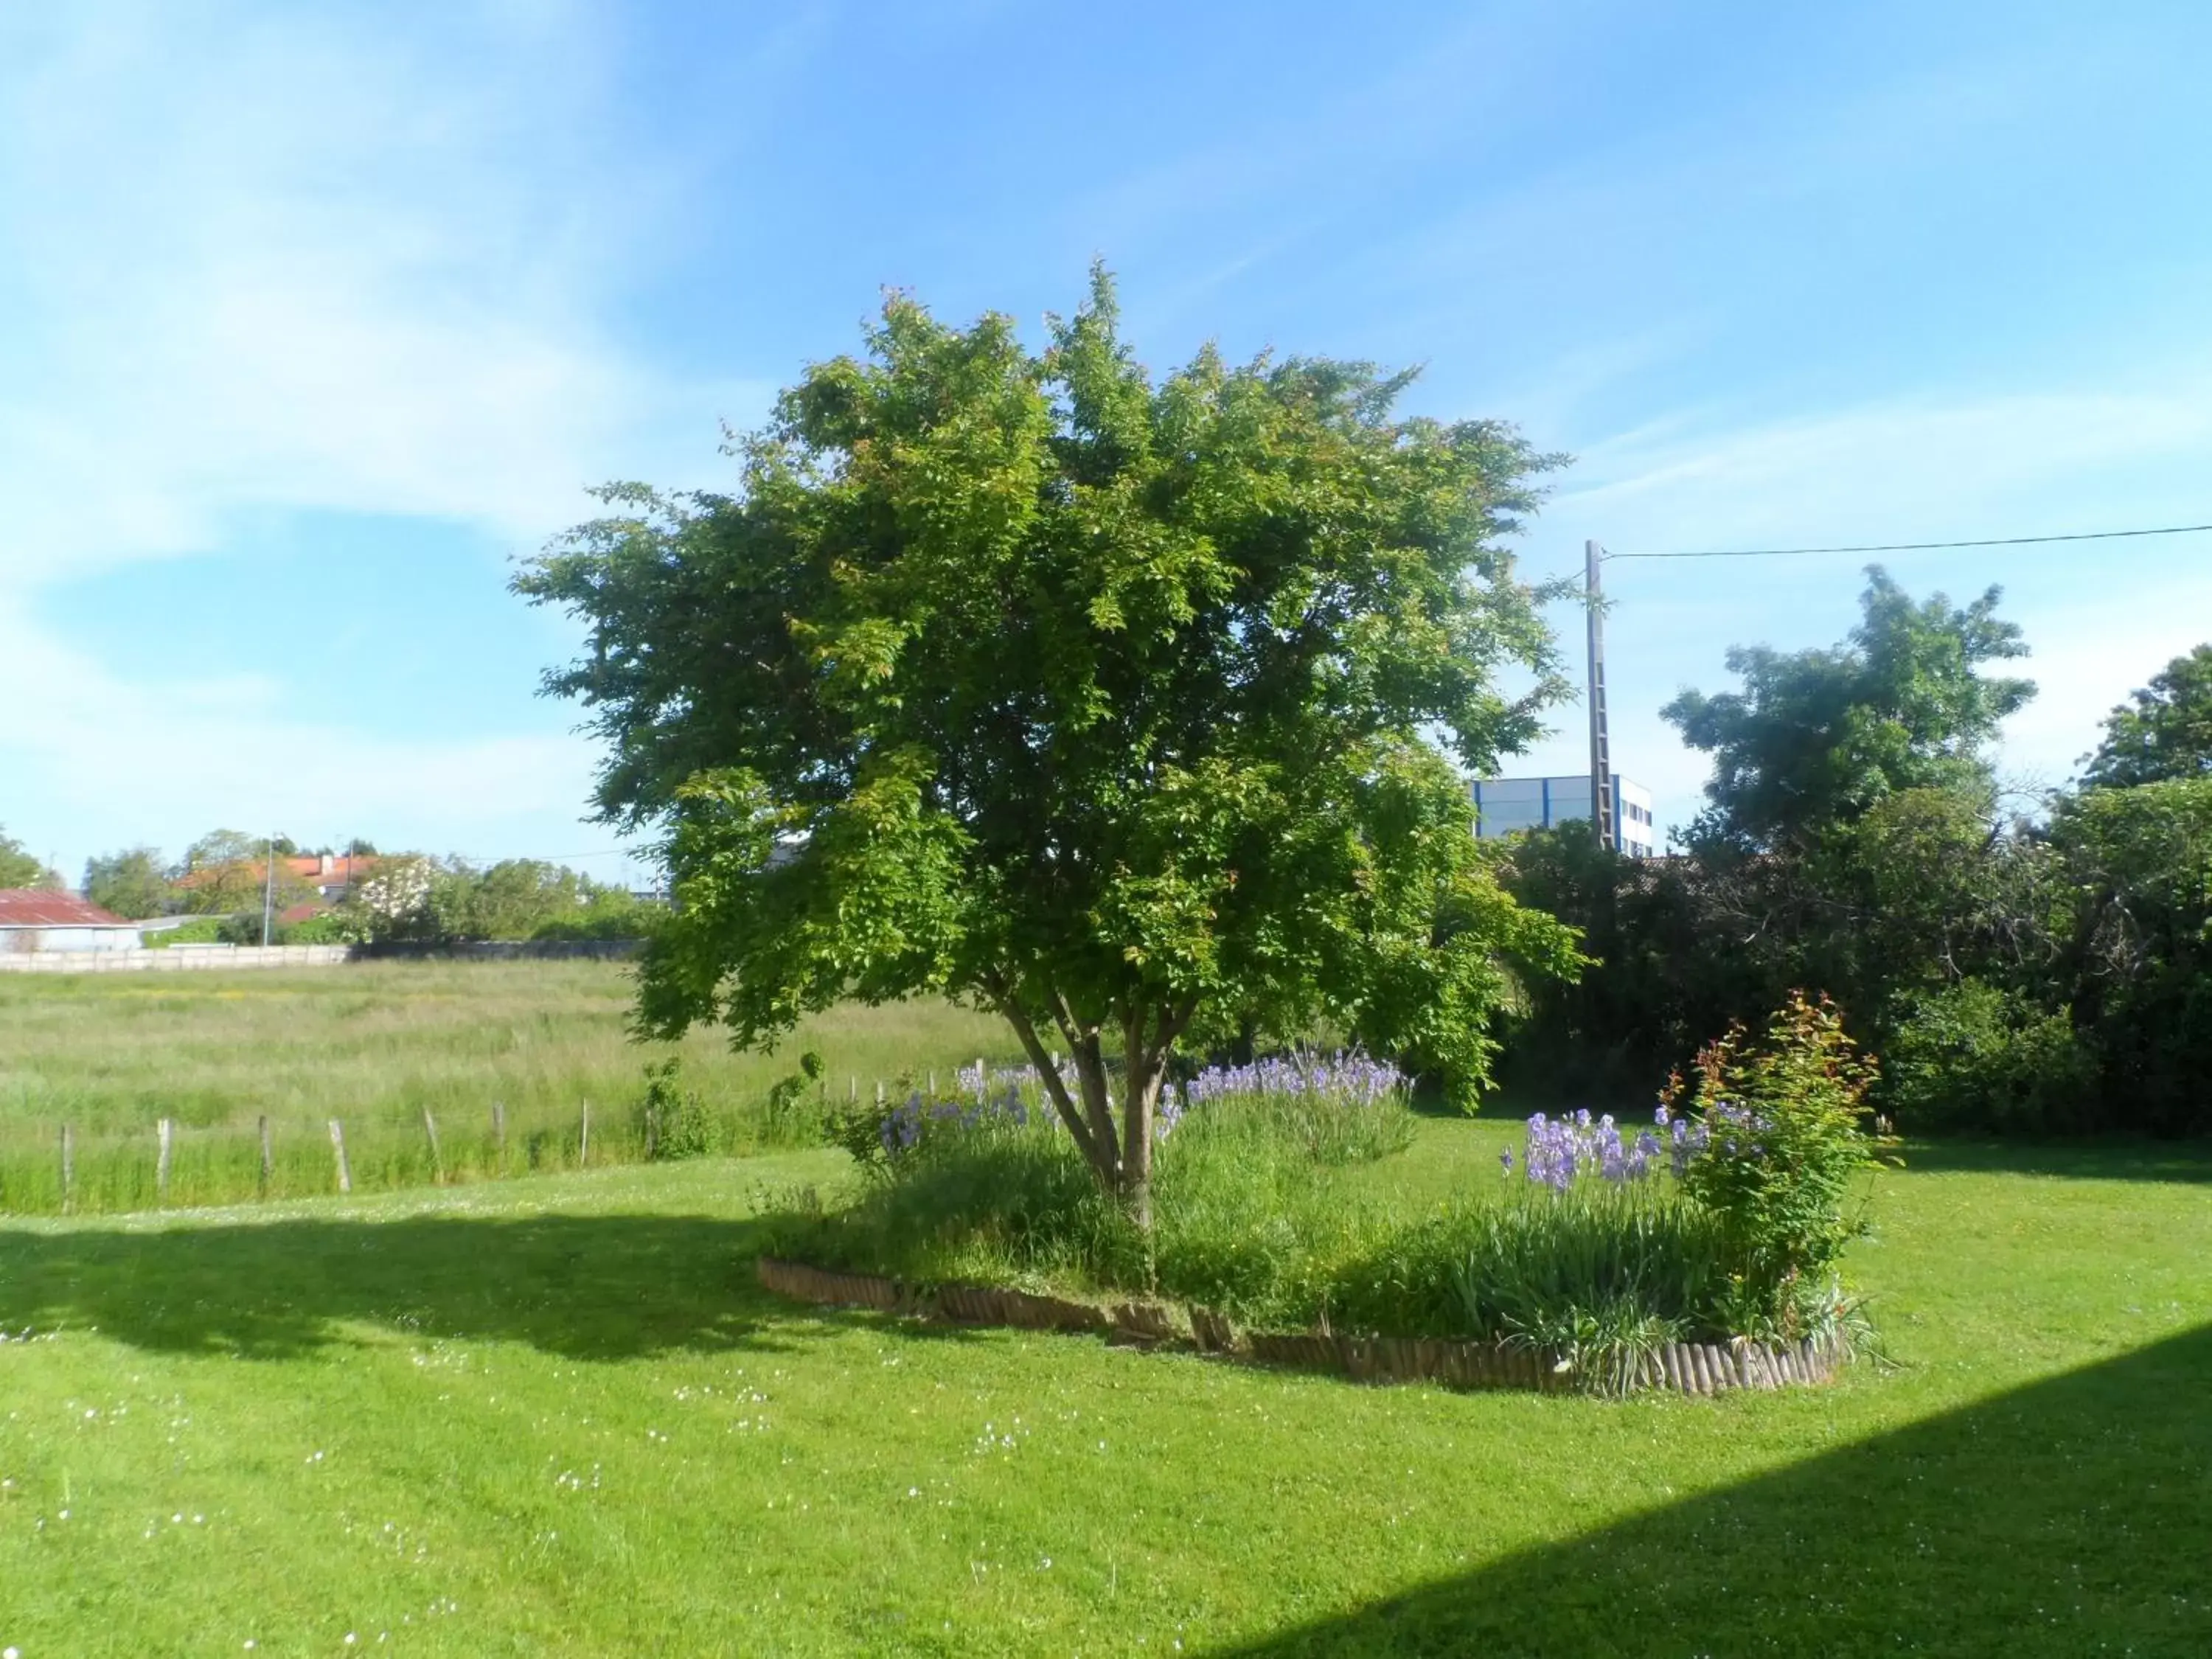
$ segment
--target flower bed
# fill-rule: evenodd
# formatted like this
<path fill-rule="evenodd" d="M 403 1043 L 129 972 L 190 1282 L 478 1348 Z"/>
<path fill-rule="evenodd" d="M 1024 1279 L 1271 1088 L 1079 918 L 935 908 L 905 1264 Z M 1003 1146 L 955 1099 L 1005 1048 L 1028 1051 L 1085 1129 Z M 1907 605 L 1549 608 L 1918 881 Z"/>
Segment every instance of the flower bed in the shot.
<path fill-rule="evenodd" d="M 1857 1224 L 1847 1207 L 1875 1146 L 1857 1126 L 1864 1076 L 1832 1009 L 1797 999 L 1757 1042 L 1736 1032 L 1703 1054 L 1695 1080 L 1672 1089 L 1645 1129 L 1585 1113 L 1530 1119 L 1519 1157 L 1504 1156 L 1504 1178 L 1474 1182 L 1421 1211 L 1372 1171 L 1413 1139 L 1405 1079 L 1360 1055 L 1298 1056 L 1201 1073 L 1160 1117 L 1149 1231 L 1102 1189 L 1022 1073 L 963 1076 L 953 1097 L 908 1099 L 849 1115 L 836 1133 L 868 1174 L 859 1200 L 845 1210 L 787 1216 L 769 1254 L 913 1285 L 1010 1285 L 1106 1302 L 1136 1292 L 1199 1310 L 1170 1321 L 1176 1338 L 1277 1358 L 1319 1341 L 1332 1369 L 1402 1370 L 1426 1351 L 1445 1375 L 1513 1378 L 1528 1368 L 1595 1392 L 1818 1379 L 1866 1328 L 1835 1267 Z M 1212 1340 L 1204 1321 L 1256 1335 Z"/>

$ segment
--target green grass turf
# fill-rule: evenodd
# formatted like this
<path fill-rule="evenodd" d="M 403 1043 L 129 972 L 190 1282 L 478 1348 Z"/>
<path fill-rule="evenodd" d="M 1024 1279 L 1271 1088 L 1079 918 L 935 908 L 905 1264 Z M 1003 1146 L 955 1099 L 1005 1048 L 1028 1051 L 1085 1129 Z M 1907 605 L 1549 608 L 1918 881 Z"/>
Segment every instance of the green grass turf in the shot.
<path fill-rule="evenodd" d="M 1381 1388 L 1115 1349 L 1091 1339 L 924 1328 L 777 1304 L 750 1277 L 762 1194 L 840 1176 L 827 1152 L 524 1179 L 451 1191 L 115 1220 L 13 1221 L 0 1234 L 0 1645 L 46 1656 L 258 1653 L 1182 1653 L 2200 1655 L 2212 1651 L 2212 1151 L 2171 1148 L 2078 1153 L 1945 1148 L 1878 1184 L 1877 1233 L 1852 1259 L 1903 1370 L 1777 1395 L 1626 1402 Z M 1409 1201 L 1495 1173 L 1498 1125 L 1430 1121 L 1396 1173 Z"/>
<path fill-rule="evenodd" d="M 584 1103 L 592 1107 L 592 1163 L 634 1160 L 642 1152 L 635 1109 L 646 1061 L 677 1052 L 726 1141 L 755 1150 L 775 1139 L 760 1109 L 770 1086 L 811 1047 L 822 1055 L 832 1097 L 911 1069 L 945 1071 L 983 1055 L 1011 1064 L 1019 1047 L 1001 1020 L 926 1000 L 873 1009 L 848 1006 L 805 1023 L 774 1055 L 732 1053 L 717 1033 L 701 1030 L 678 1045 L 637 1045 L 626 1036 L 633 984 L 626 964 L 584 961 L 494 963 L 393 961 L 310 970 L 167 975 L 0 975 L 0 1213 L 59 1212 L 59 1127 L 76 1133 L 76 1209 L 127 1211 L 155 1204 L 156 1121 L 166 1115 L 180 1125 L 168 1197 L 179 1204 L 229 1203 L 255 1195 L 259 1187 L 258 1116 L 270 1117 L 276 1168 L 273 1196 L 307 1196 L 336 1190 L 328 1121 L 342 1121 L 356 1192 L 427 1185 L 434 1174 L 423 1113 L 437 1123 L 444 1173 L 452 1180 L 576 1166 Z M 502 1161 L 490 1132 L 494 1101 L 505 1109 L 508 1144 Z"/>

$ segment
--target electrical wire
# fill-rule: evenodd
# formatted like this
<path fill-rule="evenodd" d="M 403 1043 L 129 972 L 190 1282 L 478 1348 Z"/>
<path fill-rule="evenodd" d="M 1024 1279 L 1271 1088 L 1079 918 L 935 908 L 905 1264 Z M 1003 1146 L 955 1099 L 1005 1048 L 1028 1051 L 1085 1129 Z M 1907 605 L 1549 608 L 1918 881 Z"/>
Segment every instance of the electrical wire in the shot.
<path fill-rule="evenodd" d="M 1600 550 L 1602 560 L 1722 558 L 1801 556 L 1823 554 L 1853 554 L 1979 548 L 2103 540 L 2212 532 L 2212 524 L 2192 525 L 2020 537 L 1871 544 L 1752 549 L 1613 552 Z"/>

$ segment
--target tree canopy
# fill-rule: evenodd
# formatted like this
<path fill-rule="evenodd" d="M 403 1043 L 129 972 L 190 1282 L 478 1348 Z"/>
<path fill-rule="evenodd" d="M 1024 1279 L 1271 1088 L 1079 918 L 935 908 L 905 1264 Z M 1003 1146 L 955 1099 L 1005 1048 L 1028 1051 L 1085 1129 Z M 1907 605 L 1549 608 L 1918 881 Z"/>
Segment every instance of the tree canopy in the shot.
<path fill-rule="evenodd" d="M 1816 838 L 1832 826 L 1849 824 L 1884 797 L 1903 790 L 1989 785 L 1988 744 L 2001 721 L 2034 696 L 2031 680 L 1984 675 L 1984 665 L 2027 654 L 2018 626 L 1996 616 L 2001 590 L 1993 586 L 1969 605 L 1955 608 L 1941 592 L 1917 604 L 1878 566 L 1869 567 L 1860 625 L 1839 646 L 1784 653 L 1765 647 L 1732 647 L 1726 665 L 1745 682 L 1741 691 L 1710 696 L 1686 689 L 1661 711 L 1689 745 L 1714 757 L 1706 808 L 1692 833 L 1698 843 L 1764 851 Z"/>
<path fill-rule="evenodd" d="M 60 876 L 25 848 L 20 842 L 10 838 L 0 829 L 0 889 L 18 888 L 60 888 L 64 885 Z"/>
<path fill-rule="evenodd" d="M 179 897 L 161 863 L 158 849 L 142 846 L 90 858 L 86 864 L 84 892 L 88 899 L 118 915 L 136 920 L 160 916 L 179 905 Z"/>
<path fill-rule="evenodd" d="M 2212 643 L 2174 659 L 2145 688 L 2136 690 L 2130 702 L 2114 708 L 2105 722 L 2105 737 L 2083 775 L 2083 782 L 2092 787 L 2120 787 L 2184 779 L 2212 777 Z"/>
<path fill-rule="evenodd" d="M 632 484 L 604 492 L 613 515 L 579 527 L 517 578 L 520 592 L 582 617 L 588 647 L 545 685 L 586 705 L 609 747 L 597 805 L 611 823 L 664 827 L 678 909 L 642 966 L 641 1024 L 657 1035 L 718 1019 L 743 1043 L 764 1042 L 836 999 L 946 991 L 1007 1018 L 1095 1170 L 1144 1208 L 1158 1093 L 1176 1044 L 1206 1023 L 1254 1019 L 1282 1030 L 1331 1015 L 1376 1045 L 1419 1054 L 1465 1091 L 1486 1076 L 1489 1018 L 1508 993 L 1504 953 L 1540 972 L 1571 965 L 1571 934 L 1504 896 L 1473 840 L 1467 792 L 1431 734 L 1471 769 L 1528 742 L 1563 688 L 1538 600 L 1498 542 L 1534 504 L 1534 478 L 1553 463 L 1502 423 L 1393 418 L 1407 380 L 1359 364 L 1295 357 L 1231 367 L 1212 349 L 1154 384 L 1121 338 L 1111 281 L 1097 271 L 1087 303 L 1032 353 L 1002 315 L 958 330 L 894 294 L 860 357 L 818 363 L 781 398 L 768 429 L 732 445 L 743 471 L 735 494 L 666 495 Z M 1073 1062 L 1066 1085 L 1048 1048 L 1055 1033 Z"/>

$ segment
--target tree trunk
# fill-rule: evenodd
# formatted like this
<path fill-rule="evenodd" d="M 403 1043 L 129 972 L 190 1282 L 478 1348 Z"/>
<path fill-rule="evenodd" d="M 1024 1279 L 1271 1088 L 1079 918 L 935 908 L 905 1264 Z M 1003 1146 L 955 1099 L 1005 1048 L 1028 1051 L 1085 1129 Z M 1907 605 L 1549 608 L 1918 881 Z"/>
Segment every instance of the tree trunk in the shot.
<path fill-rule="evenodd" d="M 1049 999 L 1052 1016 L 1067 1045 L 1079 1099 L 1072 1095 L 1053 1057 L 1045 1050 L 1035 1023 L 1014 996 L 998 986 L 990 993 L 1021 1041 L 1046 1094 L 1103 1188 L 1119 1197 L 1139 1227 L 1149 1234 L 1152 1224 L 1151 1185 L 1158 1101 L 1174 1045 L 1195 1011 L 1195 1000 L 1121 1011 L 1123 1069 L 1120 1121 L 1116 1125 L 1111 1080 L 1107 1072 L 1097 1024 L 1084 1022 L 1065 1000 L 1054 993 Z"/>

